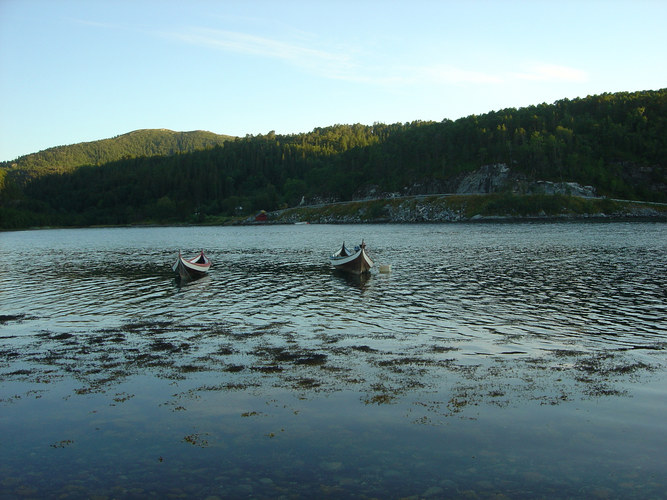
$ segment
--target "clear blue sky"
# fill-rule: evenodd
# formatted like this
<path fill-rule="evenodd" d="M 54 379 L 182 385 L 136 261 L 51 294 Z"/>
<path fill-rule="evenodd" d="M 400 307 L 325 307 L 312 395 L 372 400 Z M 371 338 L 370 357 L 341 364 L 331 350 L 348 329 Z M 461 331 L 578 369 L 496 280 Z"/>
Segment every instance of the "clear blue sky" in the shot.
<path fill-rule="evenodd" d="M 181 131 L 200 129 L 230 135 L 307 132 L 316 127 L 338 124 L 455 119 L 473 114 L 607 92 L 660 89 L 667 86 L 667 0 L 600 1 L 530 0 L 503 1 L 279 0 L 264 1 L 162 0 L 0 0 L 0 160 L 7 160 L 54 146 L 106 138 L 143 128 L 164 128 Z"/>

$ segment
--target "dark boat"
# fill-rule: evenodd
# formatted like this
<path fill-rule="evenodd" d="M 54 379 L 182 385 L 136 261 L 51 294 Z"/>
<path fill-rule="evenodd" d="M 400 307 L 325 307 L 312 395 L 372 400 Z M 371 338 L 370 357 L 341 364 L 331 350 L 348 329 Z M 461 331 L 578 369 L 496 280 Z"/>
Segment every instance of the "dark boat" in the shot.
<path fill-rule="evenodd" d="M 179 250 L 178 259 L 172 267 L 173 271 L 178 273 L 181 279 L 186 280 L 191 280 L 203 277 L 207 274 L 211 263 L 210 259 L 205 256 L 203 249 L 198 256 L 191 259 L 187 259 L 182 256 Z"/>
<path fill-rule="evenodd" d="M 349 272 L 355 274 L 360 274 L 370 272 L 370 269 L 374 264 L 366 252 L 366 246 L 363 240 L 360 246 L 355 247 L 353 251 L 349 250 L 344 243 L 340 249 L 330 256 L 330 261 L 334 268 L 341 271 Z"/>

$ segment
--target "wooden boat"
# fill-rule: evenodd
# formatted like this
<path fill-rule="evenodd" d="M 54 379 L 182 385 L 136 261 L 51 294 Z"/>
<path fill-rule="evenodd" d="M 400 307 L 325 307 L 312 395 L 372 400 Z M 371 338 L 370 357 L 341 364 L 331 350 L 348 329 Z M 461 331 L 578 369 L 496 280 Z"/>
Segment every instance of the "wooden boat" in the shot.
<path fill-rule="evenodd" d="M 172 267 L 173 271 L 178 273 L 181 279 L 190 280 L 200 278 L 206 275 L 212 262 L 205 255 L 202 249 L 199 255 L 191 259 L 185 259 L 179 250 L 178 259 Z"/>
<path fill-rule="evenodd" d="M 360 246 L 355 247 L 354 251 L 349 250 L 344 243 L 340 249 L 330 256 L 330 261 L 335 269 L 356 274 L 360 274 L 370 272 L 370 269 L 374 264 L 366 252 L 366 246 L 363 240 Z"/>

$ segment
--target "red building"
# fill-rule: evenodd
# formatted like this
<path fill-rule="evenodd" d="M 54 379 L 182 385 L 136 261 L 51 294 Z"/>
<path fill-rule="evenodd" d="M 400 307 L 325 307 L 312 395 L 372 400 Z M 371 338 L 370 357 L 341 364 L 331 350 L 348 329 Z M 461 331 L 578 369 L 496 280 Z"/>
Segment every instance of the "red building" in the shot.
<path fill-rule="evenodd" d="M 266 211 L 262 210 L 255 216 L 255 221 L 258 222 L 266 222 L 268 217 Z"/>

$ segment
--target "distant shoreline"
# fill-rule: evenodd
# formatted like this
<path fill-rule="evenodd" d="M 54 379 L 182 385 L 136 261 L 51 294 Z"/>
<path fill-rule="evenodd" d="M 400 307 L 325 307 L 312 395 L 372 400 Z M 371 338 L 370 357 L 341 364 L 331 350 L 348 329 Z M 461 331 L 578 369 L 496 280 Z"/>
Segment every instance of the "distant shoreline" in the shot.
<path fill-rule="evenodd" d="M 516 222 L 610 221 L 667 221 L 667 204 L 662 203 L 555 195 L 528 195 L 495 194 L 491 195 L 423 195 L 410 197 L 363 200 L 289 208 L 266 213 L 266 221 L 259 221 L 249 216 L 238 223 L 245 225 L 311 223 L 326 224 L 394 223 Z"/>
<path fill-rule="evenodd" d="M 663 203 L 556 195 L 529 195 L 488 194 L 484 195 L 421 195 L 408 197 L 359 200 L 288 208 L 266 213 L 266 221 L 257 221 L 254 216 L 207 216 L 199 222 L 176 221 L 146 221 L 142 223 L 82 226 L 39 226 L 11 229 L 0 229 L 0 232 L 48 229 L 156 227 L 237 226 L 287 225 L 300 224 L 445 224 L 468 223 L 506 223 L 621 222 L 667 222 L 667 203 Z"/>

